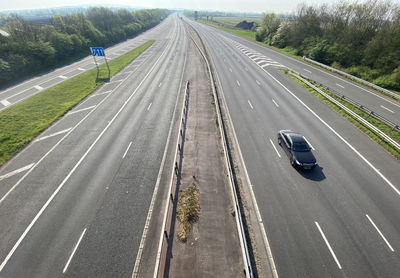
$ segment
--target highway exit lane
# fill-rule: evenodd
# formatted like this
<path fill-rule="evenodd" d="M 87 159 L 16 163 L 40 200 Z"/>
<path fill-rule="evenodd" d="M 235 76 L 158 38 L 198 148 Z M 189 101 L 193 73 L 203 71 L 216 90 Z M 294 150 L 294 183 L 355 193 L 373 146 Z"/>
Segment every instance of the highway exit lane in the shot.
<path fill-rule="evenodd" d="M 0 111 L 5 109 L 44 90 L 82 73 L 95 67 L 95 63 L 92 56 L 88 56 L 80 60 L 71 64 L 30 79 L 14 86 L 0 91 Z M 168 16 L 165 20 L 155 27 L 141 34 L 136 37 L 120 43 L 106 49 L 105 50 L 108 60 L 111 60 L 124 54 L 151 39 L 157 40 L 165 34 L 169 32 L 173 20 L 171 16 Z M 97 57 L 96 60 L 99 65 L 105 63 L 104 57 Z"/>
<path fill-rule="evenodd" d="M 274 61 L 298 72 L 346 96 L 369 108 L 373 111 L 398 124 L 400 123 L 400 103 L 395 101 L 390 98 L 377 93 L 371 89 L 354 82 L 313 65 L 293 58 L 266 47 L 249 40 L 211 26 L 196 23 L 196 28 L 221 36 L 231 44 L 240 44 L 240 46 L 258 54 L 266 57 Z M 237 53 L 238 57 L 241 54 Z"/>

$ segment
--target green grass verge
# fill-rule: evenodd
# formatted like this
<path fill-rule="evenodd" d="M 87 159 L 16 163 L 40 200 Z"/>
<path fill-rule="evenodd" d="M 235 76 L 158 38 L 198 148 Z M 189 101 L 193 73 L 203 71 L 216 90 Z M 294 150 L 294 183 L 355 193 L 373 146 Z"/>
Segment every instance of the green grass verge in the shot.
<path fill-rule="evenodd" d="M 373 130 L 359 121 L 353 116 L 349 114 L 337 105 L 313 89 L 303 82 L 292 75 L 288 75 L 295 81 L 314 95 L 320 99 L 361 130 L 372 139 L 379 144 L 388 151 L 395 157 L 400 160 L 400 151 L 395 147 L 391 144 L 385 140 L 377 133 Z M 379 120 L 371 116 L 367 113 L 337 96 L 333 93 L 329 91 L 324 88 L 314 85 L 347 107 L 357 114 L 365 119 L 370 123 L 385 133 L 397 142 L 400 143 L 400 132 L 393 131 L 391 127 Z"/>
<path fill-rule="evenodd" d="M 199 20 L 197 21 L 199 22 L 213 26 L 218 28 L 235 34 L 246 38 L 251 40 L 255 41 L 255 32 L 249 31 L 244 30 L 235 28 L 228 27 L 222 23 L 217 22 L 213 21 Z"/>
<path fill-rule="evenodd" d="M 98 79 L 96 68 L 76 76 L 29 98 L 7 109 L 0 112 L 0 165 L 3 164 L 22 149 L 35 137 L 49 126 L 56 120 L 76 105 L 83 99 L 107 81 L 108 77 L 108 73 L 106 65 L 101 65 Z M 113 60 L 108 62 L 110 69 L 111 76 L 116 74 L 140 54 L 153 44 L 153 39 L 121 56 Z"/>

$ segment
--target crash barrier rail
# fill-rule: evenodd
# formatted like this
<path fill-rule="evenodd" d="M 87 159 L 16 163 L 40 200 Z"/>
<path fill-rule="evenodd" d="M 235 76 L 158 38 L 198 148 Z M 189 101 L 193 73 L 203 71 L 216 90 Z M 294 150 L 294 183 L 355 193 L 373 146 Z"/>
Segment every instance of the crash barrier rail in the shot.
<path fill-rule="evenodd" d="M 168 259 L 168 253 L 170 244 L 172 241 L 173 232 L 171 232 L 172 227 L 171 223 L 174 223 L 173 219 L 177 203 L 177 187 L 179 187 L 181 175 L 184 145 L 185 139 L 187 119 L 188 114 L 190 90 L 189 81 L 187 81 L 185 87 L 184 98 L 181 111 L 179 133 L 177 140 L 172 170 L 168 194 L 169 198 L 163 221 L 162 232 L 160 236 L 160 246 L 157 255 L 155 268 L 153 278 L 164 277 L 165 275 L 166 264 Z M 174 176 L 176 176 L 176 182 L 174 187 Z"/>
<path fill-rule="evenodd" d="M 363 118 L 341 103 L 321 90 L 317 87 L 304 78 L 299 75 L 298 73 L 294 73 L 290 71 L 289 73 L 297 78 L 316 91 L 321 94 L 332 102 L 351 115 L 378 134 L 388 142 L 394 146 L 398 149 L 400 149 L 400 144 L 386 134 Z"/>
<path fill-rule="evenodd" d="M 400 128 L 399 124 L 395 123 L 392 121 L 384 117 L 373 111 L 364 105 L 363 105 L 352 99 L 338 92 L 334 89 L 326 86 L 311 79 L 303 76 L 303 78 L 319 86 L 324 88 L 330 92 L 334 94 L 343 100 L 344 100 L 355 106 L 361 110 L 367 113 L 371 116 L 383 122 L 392 128 L 393 131 L 397 131 L 400 132 Z"/>
<path fill-rule="evenodd" d="M 397 94 L 391 91 L 381 87 L 377 85 L 357 77 L 350 74 L 337 69 L 321 63 L 306 57 L 303 57 L 303 59 L 319 66 L 329 70 L 333 72 L 339 73 L 341 75 L 348 77 L 348 78 L 359 82 L 373 88 L 377 90 L 385 93 L 397 99 L 400 99 L 400 95 Z"/>
<path fill-rule="evenodd" d="M 254 276 L 249 252 L 244 228 L 238 197 L 237 186 L 235 186 L 235 181 L 233 171 L 233 162 L 229 155 L 227 134 L 225 124 L 222 118 L 221 106 L 217 90 L 215 84 L 215 80 L 211 70 L 210 64 L 206 56 L 200 47 L 190 33 L 188 32 L 191 39 L 194 43 L 198 49 L 206 63 L 208 71 L 216 109 L 217 111 L 218 126 L 220 131 L 222 144 L 224 151 L 225 162 L 228 172 L 229 180 L 233 197 L 235 204 L 234 208 L 235 216 L 237 227 L 238 235 L 240 242 L 244 266 L 244 271 L 247 278 L 253 278 Z"/>

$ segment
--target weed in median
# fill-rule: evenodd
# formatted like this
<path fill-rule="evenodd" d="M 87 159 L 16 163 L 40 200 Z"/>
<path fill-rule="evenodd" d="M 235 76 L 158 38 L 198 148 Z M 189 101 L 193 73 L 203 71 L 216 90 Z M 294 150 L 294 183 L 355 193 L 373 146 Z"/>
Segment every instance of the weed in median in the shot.
<path fill-rule="evenodd" d="M 188 187 L 179 191 L 179 195 L 177 209 L 177 217 L 180 223 L 178 230 L 178 237 L 181 241 L 186 242 L 190 229 L 191 223 L 194 223 L 198 221 L 200 214 L 200 209 L 199 198 L 200 192 L 198 183 L 194 180 Z"/>

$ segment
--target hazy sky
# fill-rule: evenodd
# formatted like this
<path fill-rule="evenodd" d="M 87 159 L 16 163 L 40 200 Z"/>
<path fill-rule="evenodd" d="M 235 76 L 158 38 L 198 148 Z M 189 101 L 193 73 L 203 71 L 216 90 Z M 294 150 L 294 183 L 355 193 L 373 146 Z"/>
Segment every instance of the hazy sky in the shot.
<path fill-rule="evenodd" d="M 63 6 L 94 5 L 102 5 L 106 4 L 119 5 L 124 5 L 136 7 L 157 8 L 179 8 L 205 10 L 203 9 L 212 10 L 238 11 L 249 12 L 281 12 L 286 13 L 294 11 L 299 3 L 317 4 L 320 3 L 329 3 L 338 2 L 335 0 L 253 0 L 152 0 L 148 1 L 132 0 L 49 0 L 0 0 L 0 10 L 30 9 L 43 8 L 50 8 Z M 393 2 L 400 2 L 400 0 L 396 0 Z M 359 1 L 357 2 L 363 2 L 363 0 Z"/>

